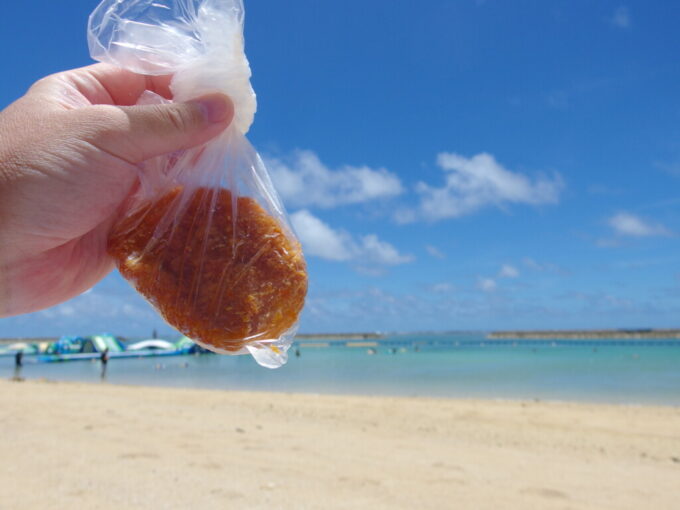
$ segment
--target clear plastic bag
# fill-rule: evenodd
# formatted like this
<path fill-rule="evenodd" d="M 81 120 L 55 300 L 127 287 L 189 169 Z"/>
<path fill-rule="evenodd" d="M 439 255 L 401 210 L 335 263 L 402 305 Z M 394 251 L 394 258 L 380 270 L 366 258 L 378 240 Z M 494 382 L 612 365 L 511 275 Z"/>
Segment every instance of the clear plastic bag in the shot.
<path fill-rule="evenodd" d="M 285 363 L 306 293 L 307 277 L 304 258 L 264 164 L 245 136 L 253 120 L 256 107 L 255 95 L 250 84 L 250 68 L 243 49 L 243 6 L 241 0 L 105 0 L 92 12 L 87 33 L 92 58 L 147 75 L 172 75 L 171 88 L 175 101 L 187 101 L 215 91 L 229 95 L 235 106 L 235 119 L 225 132 L 204 146 L 148 160 L 140 172 L 139 186 L 109 236 L 109 253 L 114 257 L 121 273 L 175 328 L 210 350 L 228 354 L 250 353 L 262 365 L 273 369 Z M 139 100 L 140 104 L 160 103 L 167 100 L 147 90 Z"/>

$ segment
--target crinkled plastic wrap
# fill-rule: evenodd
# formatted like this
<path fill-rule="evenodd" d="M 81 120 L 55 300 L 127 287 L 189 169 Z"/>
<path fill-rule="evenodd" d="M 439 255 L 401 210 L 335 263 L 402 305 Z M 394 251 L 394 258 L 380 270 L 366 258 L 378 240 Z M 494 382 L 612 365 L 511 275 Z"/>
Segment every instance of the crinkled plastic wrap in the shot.
<path fill-rule="evenodd" d="M 243 6 L 241 0 L 103 0 L 90 17 L 88 39 L 91 57 L 146 75 L 172 75 L 171 89 L 175 101 L 187 101 L 214 91 L 228 94 L 236 106 L 234 120 L 224 133 L 202 147 L 148 160 L 140 173 L 140 184 L 109 234 L 108 249 L 123 276 L 178 330 L 210 350 L 228 354 L 250 353 L 262 365 L 273 369 L 285 363 L 307 291 L 306 267 L 301 248 L 290 227 L 283 208 L 261 159 L 244 136 L 253 120 L 257 102 L 250 84 L 250 68 L 243 49 Z M 148 90 L 139 100 L 140 105 L 167 101 Z"/>

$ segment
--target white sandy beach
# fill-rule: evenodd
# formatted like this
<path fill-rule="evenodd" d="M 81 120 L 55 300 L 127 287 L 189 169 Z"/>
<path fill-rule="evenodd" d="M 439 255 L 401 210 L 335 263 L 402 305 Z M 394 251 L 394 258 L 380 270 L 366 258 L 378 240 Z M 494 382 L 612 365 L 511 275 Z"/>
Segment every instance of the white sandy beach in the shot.
<path fill-rule="evenodd" d="M 0 461 L 0 509 L 88 508 L 214 509 L 487 509 L 677 509 L 680 495 L 680 408 L 594 405 L 563 403 L 351 397 L 193 390 L 62 383 L 1 381 L 0 386 L 0 415 L 3 437 Z"/>

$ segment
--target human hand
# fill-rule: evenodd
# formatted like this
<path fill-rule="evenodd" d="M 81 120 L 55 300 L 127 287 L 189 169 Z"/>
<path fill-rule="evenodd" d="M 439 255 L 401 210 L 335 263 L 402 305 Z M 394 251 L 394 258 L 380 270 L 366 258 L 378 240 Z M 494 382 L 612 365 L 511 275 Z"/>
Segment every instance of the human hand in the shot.
<path fill-rule="evenodd" d="M 95 284 L 111 271 L 114 263 L 106 253 L 106 239 L 117 210 L 130 193 L 138 177 L 139 164 L 150 158 L 203 144 L 223 131 L 233 119 L 233 104 L 223 94 L 212 94 L 187 103 L 140 106 L 133 106 L 144 91 L 149 90 L 170 100 L 169 77 L 146 77 L 103 64 L 97 65 L 52 75 L 39 81 L 25 95 L 0 113 L 0 317 L 30 312 L 51 306 L 76 296 Z"/>

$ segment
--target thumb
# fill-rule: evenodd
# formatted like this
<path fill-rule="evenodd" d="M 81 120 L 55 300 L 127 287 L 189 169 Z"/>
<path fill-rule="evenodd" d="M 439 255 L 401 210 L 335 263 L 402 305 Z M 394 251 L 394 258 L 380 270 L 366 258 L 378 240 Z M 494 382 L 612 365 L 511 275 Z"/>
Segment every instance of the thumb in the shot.
<path fill-rule="evenodd" d="M 98 114 L 91 119 L 92 122 L 101 122 L 99 129 L 94 128 L 94 145 L 114 155 L 131 163 L 136 164 L 153 157 L 200 145 L 217 136 L 231 123 L 234 113 L 233 103 L 226 95 L 215 93 L 184 103 L 110 107 L 93 107 L 97 109 L 105 109 L 107 118 L 97 120 Z"/>

